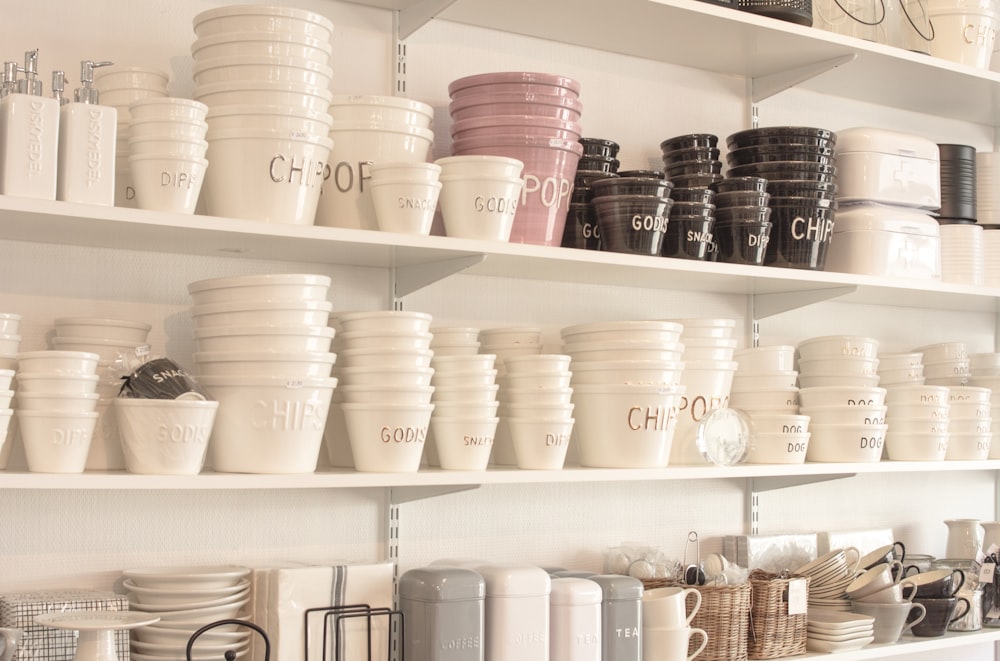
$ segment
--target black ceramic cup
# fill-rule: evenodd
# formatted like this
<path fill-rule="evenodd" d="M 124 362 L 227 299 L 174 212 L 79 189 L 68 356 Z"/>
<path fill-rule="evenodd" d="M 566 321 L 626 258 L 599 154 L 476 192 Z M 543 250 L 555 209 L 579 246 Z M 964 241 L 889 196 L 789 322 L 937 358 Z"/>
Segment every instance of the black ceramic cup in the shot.
<path fill-rule="evenodd" d="M 660 254 L 664 235 L 672 202 L 669 198 L 661 198 L 653 196 L 616 195 L 595 197 L 592 203 L 596 212 L 602 243 L 602 249 L 607 251 L 655 256 Z"/>
<path fill-rule="evenodd" d="M 722 221 L 717 219 L 713 234 L 718 248 L 717 262 L 756 265 L 762 265 L 765 256 L 772 226 L 771 222 L 750 222 Z"/>
<path fill-rule="evenodd" d="M 934 599 L 954 597 L 965 583 L 965 573 L 960 569 L 936 569 L 907 576 L 916 584 L 916 598 Z"/>
<path fill-rule="evenodd" d="M 949 625 L 964 617 L 970 608 L 970 602 L 965 597 L 933 598 L 914 598 L 914 603 L 919 603 L 925 606 L 926 612 L 925 618 L 911 629 L 912 635 L 920 637 L 935 637 L 944 635 Z"/>
<path fill-rule="evenodd" d="M 602 243 L 596 214 L 592 205 L 588 203 L 570 203 L 568 214 L 561 245 L 563 247 L 593 250 L 601 250 Z"/>
<path fill-rule="evenodd" d="M 661 255 L 665 257 L 699 260 L 703 261 L 709 258 L 713 242 L 714 217 L 704 217 L 699 215 L 689 216 L 677 216 L 671 213 L 670 220 L 667 226 L 662 246 Z"/>
<path fill-rule="evenodd" d="M 776 204 L 772 197 L 770 220 L 773 225 L 764 261 L 764 265 L 811 270 L 823 270 L 828 248 L 832 239 L 835 211 L 833 207 L 818 206 L 802 198 L 798 198 L 798 202 L 784 203 L 794 198 L 784 198 L 781 204 Z"/>

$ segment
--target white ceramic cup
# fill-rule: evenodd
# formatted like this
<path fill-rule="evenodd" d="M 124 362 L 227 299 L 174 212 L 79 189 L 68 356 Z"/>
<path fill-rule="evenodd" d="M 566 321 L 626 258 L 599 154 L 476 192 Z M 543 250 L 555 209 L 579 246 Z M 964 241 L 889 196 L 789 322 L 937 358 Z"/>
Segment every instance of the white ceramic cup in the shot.
<path fill-rule="evenodd" d="M 912 580 L 904 579 L 898 583 L 894 584 L 882 589 L 854 599 L 854 601 L 869 603 L 897 603 L 912 602 L 916 592 L 916 585 Z"/>
<path fill-rule="evenodd" d="M 906 602 L 902 603 L 871 603 L 857 602 L 851 607 L 854 612 L 874 617 L 874 644 L 896 643 L 902 634 L 921 622 L 926 617 L 926 610 L 923 604 Z M 908 621 L 913 613 L 917 613 L 912 621 Z"/>
<path fill-rule="evenodd" d="M 848 596 L 852 598 L 863 597 L 889 587 L 899 581 L 894 579 L 893 570 L 896 569 L 896 575 L 901 578 L 903 574 L 902 564 L 895 560 L 890 564 L 883 563 L 862 572 L 848 586 L 845 591 Z"/>
<path fill-rule="evenodd" d="M 642 610 L 644 628 L 649 627 L 676 628 L 685 627 L 689 625 L 701 606 L 702 598 L 701 593 L 694 588 L 664 587 L 645 591 L 643 595 Z M 694 595 L 693 605 L 688 612 L 687 597 Z"/>
<path fill-rule="evenodd" d="M 643 661 L 690 661 L 699 655 L 708 644 L 708 634 L 704 629 L 688 627 L 672 628 L 650 627 L 643 626 L 642 635 Z M 693 652 L 689 654 L 690 640 L 693 635 L 701 636 L 701 642 Z"/>

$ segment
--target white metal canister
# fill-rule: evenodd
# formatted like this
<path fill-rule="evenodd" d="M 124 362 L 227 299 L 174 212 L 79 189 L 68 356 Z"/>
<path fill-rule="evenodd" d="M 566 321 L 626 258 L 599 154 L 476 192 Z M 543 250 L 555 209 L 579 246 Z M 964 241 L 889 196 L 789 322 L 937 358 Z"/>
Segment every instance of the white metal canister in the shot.
<path fill-rule="evenodd" d="M 835 150 L 838 169 L 838 202 L 843 203 L 864 201 L 926 209 L 939 209 L 941 204 L 940 167 L 940 150 L 933 141 L 916 135 L 870 127 L 856 127 L 839 131 Z M 837 223 L 842 218 L 838 212 Z"/>
<path fill-rule="evenodd" d="M 585 578 L 565 577 L 553 579 L 551 585 L 550 608 L 550 661 L 602 661 L 601 637 L 601 606 L 603 594 L 601 587 L 595 582 Z"/>
<path fill-rule="evenodd" d="M 550 598 L 551 579 L 548 573 L 538 567 L 519 565 L 490 565 L 477 568 L 485 582 L 485 661 L 549 661 Z"/>

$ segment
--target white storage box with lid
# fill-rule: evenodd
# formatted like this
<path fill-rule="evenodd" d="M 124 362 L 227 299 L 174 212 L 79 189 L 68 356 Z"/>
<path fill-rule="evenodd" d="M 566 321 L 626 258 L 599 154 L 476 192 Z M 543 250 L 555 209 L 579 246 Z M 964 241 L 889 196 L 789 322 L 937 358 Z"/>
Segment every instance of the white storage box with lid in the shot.
<path fill-rule="evenodd" d="M 601 606 L 603 597 L 602 588 L 596 583 L 586 578 L 574 577 L 553 578 L 551 585 L 550 608 L 550 661 L 602 661 L 601 635 Z"/>
<path fill-rule="evenodd" d="M 938 222 L 923 210 L 874 204 L 844 205 L 838 212 L 832 240 L 827 253 L 825 270 L 892 277 L 936 280 L 941 278 L 940 238 Z"/>
<path fill-rule="evenodd" d="M 937 209 L 941 207 L 939 150 L 936 143 L 921 136 L 871 127 L 858 127 L 839 131 L 835 150 L 838 169 L 838 202 L 868 201 L 927 209 Z M 841 219 L 838 212 L 837 223 Z"/>
<path fill-rule="evenodd" d="M 551 579 L 548 573 L 538 567 L 523 565 L 487 565 L 476 568 L 485 581 L 485 661 L 549 661 L 550 598 Z"/>

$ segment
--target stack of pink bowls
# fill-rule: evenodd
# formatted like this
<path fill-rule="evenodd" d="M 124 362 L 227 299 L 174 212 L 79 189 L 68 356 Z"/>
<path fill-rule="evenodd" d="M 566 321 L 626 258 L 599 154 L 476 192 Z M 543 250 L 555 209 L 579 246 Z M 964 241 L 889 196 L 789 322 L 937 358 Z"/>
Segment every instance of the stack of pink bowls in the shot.
<path fill-rule="evenodd" d="M 576 80 L 560 75 L 525 72 L 497 72 L 469 76 L 455 80 L 449 86 L 454 155 L 496 155 L 514 158 L 524 163 L 522 201 L 515 216 L 509 241 L 545 245 L 560 245 L 563 234 L 578 161 L 582 154 L 580 118 L 583 104 L 579 101 L 580 84 Z"/>
<path fill-rule="evenodd" d="M 202 190 L 208 214 L 300 225 L 313 224 L 331 149 L 329 110 L 333 24 L 329 19 L 308 10 L 274 6 L 236 5 L 207 10 L 194 17 L 193 26 L 197 37 L 192 45 L 194 97 L 208 106 L 208 169 Z"/>

